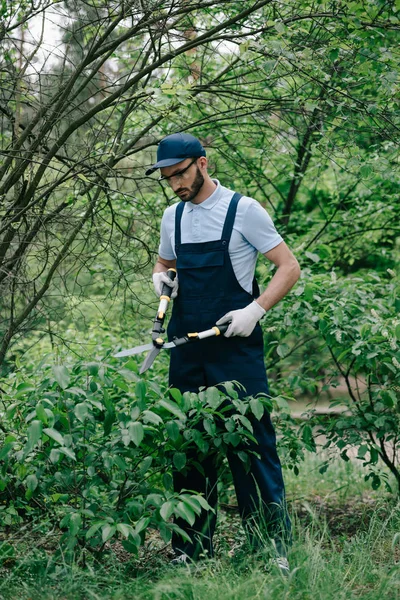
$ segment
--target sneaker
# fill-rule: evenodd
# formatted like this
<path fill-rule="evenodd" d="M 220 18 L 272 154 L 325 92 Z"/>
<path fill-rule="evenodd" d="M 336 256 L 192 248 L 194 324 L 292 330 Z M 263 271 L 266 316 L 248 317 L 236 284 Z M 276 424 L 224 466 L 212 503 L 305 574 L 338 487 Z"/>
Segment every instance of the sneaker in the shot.
<path fill-rule="evenodd" d="M 169 564 L 172 566 L 189 566 L 192 562 L 189 556 L 183 553 L 171 560 Z"/>
<path fill-rule="evenodd" d="M 287 576 L 289 575 L 290 571 L 289 563 L 287 558 L 285 557 L 278 557 L 276 558 L 271 560 L 271 564 L 277 566 L 280 570 L 282 575 Z"/>

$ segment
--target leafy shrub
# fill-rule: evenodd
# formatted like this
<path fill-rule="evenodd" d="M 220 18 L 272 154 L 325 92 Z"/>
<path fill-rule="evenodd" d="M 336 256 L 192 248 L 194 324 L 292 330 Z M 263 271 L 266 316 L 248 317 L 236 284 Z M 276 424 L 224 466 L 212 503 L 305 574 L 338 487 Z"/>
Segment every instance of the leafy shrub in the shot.
<path fill-rule="evenodd" d="M 21 378 L 21 371 L 2 383 L 7 389 L 2 401 L 4 410 L 0 456 L 0 519 L 3 525 L 11 526 L 36 517 L 53 524 L 62 531 L 61 542 L 63 551 L 73 555 L 80 546 L 99 553 L 110 539 L 120 536 L 127 551 L 137 552 L 149 528 L 157 529 L 166 542 L 170 540 L 173 531 L 187 535 L 169 520 L 174 514 L 192 524 L 201 510 L 210 510 L 206 498 L 188 491 L 179 495 L 173 493 L 171 469 L 186 470 L 187 450 L 196 447 L 198 462 L 206 453 L 217 452 L 222 458 L 229 448 L 238 453 L 245 465 L 249 465 L 248 441 L 253 440 L 251 419 L 260 419 L 266 410 L 272 410 L 272 400 L 262 395 L 240 401 L 233 383 L 225 383 L 225 392 L 212 387 L 198 393 L 181 393 L 175 389 L 162 391 L 155 381 L 147 383 L 137 377 L 137 364 L 130 360 L 123 368 L 111 364 L 78 362 L 69 369 L 64 366 L 45 367 L 33 376 Z"/>
<path fill-rule="evenodd" d="M 333 416 L 322 421 L 317 419 L 310 420 L 309 426 L 318 425 L 318 432 L 327 437 L 326 447 L 337 446 L 344 460 L 348 460 L 348 448 L 358 448 L 358 457 L 368 469 L 365 479 L 370 479 L 374 488 L 380 485 L 382 476 L 379 472 L 378 461 L 382 460 L 396 478 L 400 491 L 400 466 L 398 461 L 400 432 L 400 293 L 399 277 L 392 270 L 384 277 L 372 272 L 358 276 L 339 277 L 333 272 L 320 272 L 316 269 L 304 268 L 300 284 L 294 290 L 295 301 L 287 299 L 274 309 L 274 332 L 268 340 L 268 358 L 271 363 L 279 362 L 282 375 L 281 380 L 274 382 L 275 392 L 297 394 L 300 390 L 315 398 L 319 392 L 333 387 L 341 380 L 347 387 L 347 398 L 331 399 L 331 407 L 346 403 L 348 410 L 338 417 Z M 319 255 L 312 255 L 315 261 Z"/>

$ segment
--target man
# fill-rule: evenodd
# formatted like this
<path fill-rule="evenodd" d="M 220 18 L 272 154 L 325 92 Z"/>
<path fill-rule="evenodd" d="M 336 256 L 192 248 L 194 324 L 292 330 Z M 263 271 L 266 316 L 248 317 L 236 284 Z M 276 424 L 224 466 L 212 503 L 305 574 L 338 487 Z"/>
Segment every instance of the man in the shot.
<path fill-rule="evenodd" d="M 186 133 L 176 133 L 163 138 L 158 147 L 156 163 L 146 171 L 146 176 L 160 168 L 162 179 L 182 201 L 165 209 L 162 220 L 159 256 L 154 268 L 153 279 L 156 292 L 160 296 L 163 282 L 173 288 L 174 303 L 168 330 L 169 338 L 207 329 L 216 324 L 230 323 L 225 335 L 191 345 L 177 348 L 171 353 L 169 384 L 183 391 L 198 391 L 200 386 L 214 386 L 226 381 L 238 380 L 246 390 L 238 395 L 247 396 L 262 392 L 269 394 L 264 362 L 262 331 L 259 322 L 263 315 L 288 293 L 301 274 L 298 262 L 275 229 L 270 217 L 259 203 L 226 188 L 208 175 L 206 152 L 198 139 Z M 255 449 L 261 458 L 251 455 L 251 470 L 247 474 L 242 462 L 233 452 L 228 455 L 242 520 L 253 545 L 257 545 L 254 532 L 263 516 L 268 533 L 275 543 L 278 565 L 284 571 L 289 569 L 284 549 L 290 538 L 290 522 L 286 511 L 283 479 L 276 447 L 275 433 L 269 415 L 265 414 L 260 421 L 253 420 L 254 435 L 259 443 Z M 212 540 L 217 516 L 203 511 L 192 527 L 181 518 L 175 522 L 190 535 L 190 543 L 175 534 L 171 543 L 179 561 L 196 560 L 201 552 L 213 556 Z M 216 510 L 217 504 L 217 477 L 215 464 L 211 458 L 202 463 L 204 474 L 192 466 L 185 474 L 174 471 L 174 488 L 176 492 L 185 489 L 201 491 Z M 262 253 L 278 267 L 266 290 L 260 295 L 254 276 L 255 265 L 258 252 Z M 165 273 L 170 268 L 177 268 L 177 278 L 172 282 Z"/>

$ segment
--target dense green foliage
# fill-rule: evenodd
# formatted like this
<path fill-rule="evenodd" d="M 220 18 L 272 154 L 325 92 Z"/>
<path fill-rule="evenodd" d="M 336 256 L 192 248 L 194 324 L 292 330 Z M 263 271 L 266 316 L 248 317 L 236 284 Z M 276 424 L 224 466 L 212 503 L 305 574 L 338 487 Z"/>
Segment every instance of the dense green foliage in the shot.
<path fill-rule="evenodd" d="M 262 418 L 264 411 L 279 405 L 281 398 L 271 399 L 260 395 L 246 401 L 240 400 L 232 383 L 226 383 L 226 393 L 212 387 L 198 393 L 181 393 L 175 389 L 162 391 L 156 382 L 147 384 L 137 375 L 137 364 L 130 360 L 123 368 L 104 362 L 99 363 L 75 363 L 70 370 L 63 366 L 44 366 L 33 373 L 26 371 L 24 380 L 10 377 L 2 402 L 5 417 L 2 425 L 3 445 L 0 451 L 0 515 L 3 525 L 10 527 L 29 521 L 44 520 L 49 528 L 56 528 L 63 532 L 60 542 L 65 556 L 79 556 L 83 548 L 99 553 L 104 549 L 104 544 L 114 536 L 123 536 L 126 550 L 135 553 L 144 541 L 147 529 L 157 529 L 166 542 L 170 541 L 172 530 L 187 535 L 169 520 L 172 515 L 179 516 L 191 524 L 202 509 L 210 510 L 206 498 L 192 493 L 173 494 L 171 466 L 180 471 L 187 468 L 187 453 L 196 453 L 198 465 L 205 455 L 215 454 L 220 465 L 228 449 L 236 453 L 248 468 L 249 454 L 256 452 L 247 446 L 250 439 L 254 441 L 252 420 Z M 289 435 L 283 444 L 289 449 L 288 464 L 298 463 L 301 444 Z"/>
<path fill-rule="evenodd" d="M 363 471 L 360 464 L 336 460 L 322 478 L 319 471 L 323 456 L 309 455 L 299 476 L 287 474 L 286 481 L 291 514 L 294 524 L 295 537 L 290 559 L 294 569 L 289 579 L 284 579 L 277 570 L 268 569 L 265 554 L 252 555 L 243 538 L 238 515 L 220 510 L 216 539 L 218 555 L 215 560 L 200 563 L 194 571 L 172 568 L 167 563 L 169 555 L 162 540 L 153 536 L 137 556 L 127 556 L 119 542 L 111 540 L 106 553 L 99 563 L 89 556 L 87 570 L 68 564 L 61 557 L 53 559 L 58 540 L 51 532 L 43 531 L 39 523 L 29 523 L 10 533 L 7 542 L 0 542 L 0 594 L 4 600 L 57 600 L 85 600 L 92 597 L 110 600 L 174 600 L 178 599 L 246 600 L 250 598 L 274 599 L 285 597 L 306 600 L 311 596 L 328 600 L 348 599 L 391 600 L 397 597 L 400 585 L 398 560 L 399 554 L 399 507 L 390 502 L 382 490 L 371 491 L 363 480 Z"/>

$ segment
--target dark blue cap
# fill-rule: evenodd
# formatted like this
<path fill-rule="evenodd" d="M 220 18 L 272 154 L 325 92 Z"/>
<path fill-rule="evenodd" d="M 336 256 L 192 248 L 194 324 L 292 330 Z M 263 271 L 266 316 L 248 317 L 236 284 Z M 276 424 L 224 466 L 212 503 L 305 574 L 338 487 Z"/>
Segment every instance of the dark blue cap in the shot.
<path fill-rule="evenodd" d="M 195 137 L 189 134 L 183 133 L 176 133 L 165 137 L 159 143 L 157 151 L 157 161 L 152 167 L 147 170 L 145 174 L 149 175 L 159 168 L 171 166 L 183 161 L 188 158 L 192 158 L 206 156 L 206 152 L 199 140 Z"/>

